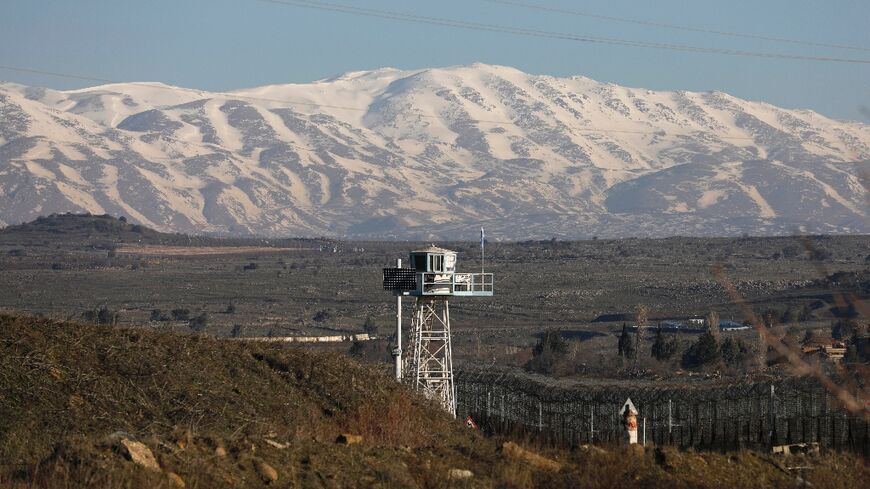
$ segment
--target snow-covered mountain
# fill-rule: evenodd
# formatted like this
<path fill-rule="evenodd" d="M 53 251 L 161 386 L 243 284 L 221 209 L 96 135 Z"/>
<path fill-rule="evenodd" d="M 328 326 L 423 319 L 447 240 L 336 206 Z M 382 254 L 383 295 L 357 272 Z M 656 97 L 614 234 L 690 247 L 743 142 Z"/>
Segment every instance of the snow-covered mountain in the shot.
<path fill-rule="evenodd" d="M 13 224 L 54 212 L 83 212 L 119 214 L 161 230 L 266 235 L 428 238 L 472 238 L 482 225 L 492 237 L 510 239 L 604 236 L 779 234 L 803 230 L 815 233 L 870 233 L 865 175 L 870 174 L 870 125 L 833 120 L 807 110 L 785 110 L 765 103 L 745 101 L 720 92 L 669 92 L 627 88 L 582 77 L 560 78 L 527 74 L 507 66 L 475 65 L 411 71 L 388 69 L 351 73 L 307 84 L 274 85 L 219 94 L 152 83 L 124 83 L 63 92 L 0 82 L 0 224 Z"/>

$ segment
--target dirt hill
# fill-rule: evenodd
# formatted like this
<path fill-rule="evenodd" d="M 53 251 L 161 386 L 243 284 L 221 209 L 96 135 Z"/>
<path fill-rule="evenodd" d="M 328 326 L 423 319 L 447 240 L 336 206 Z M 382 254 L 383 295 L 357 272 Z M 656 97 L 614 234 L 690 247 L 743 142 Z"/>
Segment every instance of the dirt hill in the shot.
<path fill-rule="evenodd" d="M 542 464 L 502 447 L 502 442 L 469 430 L 392 381 L 385 373 L 355 362 L 344 355 L 139 329 L 122 329 L 0 314 L 0 487 L 184 487 L 199 488 L 234 487 L 428 487 L 610 487 L 627 484 L 642 487 L 792 487 L 803 478 L 817 487 L 861 487 L 870 475 L 865 463 L 847 455 L 829 454 L 814 458 L 778 459 L 747 452 L 723 455 L 682 452 L 671 449 L 633 452 L 623 448 L 579 448 L 573 451 L 535 450 L 552 460 Z M 141 442 L 154 456 L 155 468 L 148 469 L 130 460 L 134 442 Z M 342 432 L 362 436 L 362 443 L 348 445 L 335 443 Z M 813 468 L 790 471 L 793 466 Z"/>

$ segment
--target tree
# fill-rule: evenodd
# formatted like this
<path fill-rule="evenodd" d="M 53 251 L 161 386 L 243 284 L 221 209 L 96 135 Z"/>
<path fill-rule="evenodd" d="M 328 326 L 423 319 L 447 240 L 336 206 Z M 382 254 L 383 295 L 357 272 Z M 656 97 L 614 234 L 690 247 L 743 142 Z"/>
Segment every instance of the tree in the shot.
<path fill-rule="evenodd" d="M 672 337 L 669 338 L 665 336 L 660 326 L 657 329 L 651 351 L 653 357 L 660 361 L 665 361 L 671 358 L 677 350 L 678 346 L 676 340 Z"/>
<path fill-rule="evenodd" d="M 150 314 L 149 319 L 151 321 L 159 321 L 161 320 L 162 312 L 160 309 L 153 309 Z"/>
<path fill-rule="evenodd" d="M 714 336 L 707 330 L 689 348 L 683 355 L 682 362 L 683 366 L 687 368 L 696 368 L 711 364 L 720 360 L 721 354 L 719 346 Z"/>
<path fill-rule="evenodd" d="M 637 304 L 635 311 L 636 335 L 636 342 L 634 350 L 634 355 L 635 363 L 639 358 L 642 350 L 643 330 L 647 323 L 649 314 L 649 308 L 644 304 Z"/>
<path fill-rule="evenodd" d="M 374 335 L 377 334 L 378 330 L 377 326 L 371 317 L 367 316 L 363 325 L 363 330 L 370 335 Z"/>
<path fill-rule="evenodd" d="M 722 342 L 720 351 L 722 359 L 726 365 L 734 367 L 738 366 L 741 364 L 751 356 L 751 351 L 748 345 L 740 339 L 736 340 L 729 337 Z"/>
<path fill-rule="evenodd" d="M 786 310 L 783 313 L 780 318 L 780 323 L 787 324 L 797 322 L 799 319 L 800 312 L 791 306 L 788 306 Z"/>
<path fill-rule="evenodd" d="M 627 324 L 623 323 L 622 332 L 618 344 L 618 355 L 627 359 L 633 359 L 636 357 L 635 352 L 635 347 L 629 332 Z"/>
<path fill-rule="evenodd" d="M 717 342 L 720 341 L 720 320 L 719 316 L 717 312 L 713 310 L 710 310 L 705 319 L 706 325 L 708 329 L 713 335 Z"/>
<path fill-rule="evenodd" d="M 176 308 L 171 311 L 171 315 L 173 320 L 180 321 L 185 321 L 189 320 L 190 310 L 181 308 Z"/>
<path fill-rule="evenodd" d="M 777 325 L 781 316 L 779 312 L 773 309 L 767 309 L 762 315 L 762 319 L 764 324 L 766 328 L 771 328 Z"/>
<path fill-rule="evenodd" d="M 88 321 L 106 325 L 113 325 L 117 323 L 118 314 L 113 312 L 104 305 L 92 310 L 85 311 L 82 316 L 85 321 Z"/>
<path fill-rule="evenodd" d="M 853 331 L 850 339 L 843 359 L 845 363 L 853 363 L 868 362 L 870 359 L 870 355 L 867 346 L 867 339 L 860 336 L 857 329 Z"/>
<path fill-rule="evenodd" d="M 526 369 L 547 374 L 551 374 L 555 372 L 558 365 L 568 352 L 568 345 L 562 336 L 560 330 L 548 330 L 540 337 L 538 342 L 533 349 L 533 357 L 526 363 Z"/>
<path fill-rule="evenodd" d="M 204 312 L 199 315 L 193 318 L 189 321 L 188 325 L 193 331 L 200 332 L 204 330 L 207 325 L 207 314 Z"/>
<path fill-rule="evenodd" d="M 832 337 L 836 339 L 842 340 L 851 335 L 855 330 L 855 326 L 854 322 L 847 319 L 838 319 L 833 323 L 831 333 Z"/>
<path fill-rule="evenodd" d="M 857 363 L 859 360 L 857 346 L 856 344 L 849 344 L 846 349 L 843 359 L 843 363 Z"/>
<path fill-rule="evenodd" d="M 801 308 L 798 314 L 797 321 L 802 322 L 809 321 L 812 317 L 812 309 L 808 303 L 804 303 Z"/>
<path fill-rule="evenodd" d="M 99 324 L 115 324 L 117 320 L 117 314 L 112 312 L 105 306 L 101 306 L 96 315 L 96 319 Z"/>
<path fill-rule="evenodd" d="M 832 253 L 824 248 L 813 248 L 810 253 L 810 257 L 812 260 L 821 261 L 830 260 L 832 257 Z"/>

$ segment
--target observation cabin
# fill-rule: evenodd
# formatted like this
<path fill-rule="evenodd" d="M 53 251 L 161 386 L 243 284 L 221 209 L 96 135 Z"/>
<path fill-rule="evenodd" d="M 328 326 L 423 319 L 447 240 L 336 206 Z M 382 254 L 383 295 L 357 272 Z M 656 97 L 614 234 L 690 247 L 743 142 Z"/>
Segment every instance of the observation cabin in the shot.
<path fill-rule="evenodd" d="M 411 268 L 384 268 L 384 289 L 394 291 L 395 295 L 422 297 L 429 296 L 493 296 L 493 273 L 460 273 L 456 272 L 457 258 L 457 252 L 438 247 L 432 246 L 424 249 L 416 250 L 411 252 L 409 261 Z"/>

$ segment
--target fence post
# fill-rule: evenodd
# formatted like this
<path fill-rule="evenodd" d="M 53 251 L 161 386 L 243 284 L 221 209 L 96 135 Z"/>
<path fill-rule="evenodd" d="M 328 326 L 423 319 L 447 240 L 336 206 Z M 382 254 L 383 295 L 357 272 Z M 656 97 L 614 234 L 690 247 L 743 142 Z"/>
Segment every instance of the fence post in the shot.
<path fill-rule="evenodd" d="M 772 447 L 776 442 L 775 437 L 776 431 L 775 402 L 775 389 L 774 384 L 771 383 L 770 386 L 769 404 L 768 411 L 769 421 L 768 444 L 769 447 Z"/>
<path fill-rule="evenodd" d="M 590 403 L 590 444 L 594 444 L 594 432 L 595 434 L 594 425 L 594 400 L 593 403 Z"/>
<path fill-rule="evenodd" d="M 643 417 L 642 419 L 643 433 L 642 444 L 645 448 L 646 442 L 646 417 Z"/>

